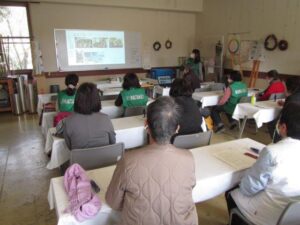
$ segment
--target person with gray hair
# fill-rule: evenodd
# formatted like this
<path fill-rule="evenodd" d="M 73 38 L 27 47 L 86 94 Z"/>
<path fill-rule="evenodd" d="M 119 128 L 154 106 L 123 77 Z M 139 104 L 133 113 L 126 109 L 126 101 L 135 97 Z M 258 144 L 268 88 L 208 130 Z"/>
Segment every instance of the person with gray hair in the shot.
<path fill-rule="evenodd" d="M 171 138 L 179 128 L 179 119 L 181 115 L 180 108 L 171 97 L 161 97 L 147 107 L 147 118 L 145 122 L 145 127 L 150 137 L 150 145 L 139 149 L 127 151 L 117 165 L 106 194 L 106 202 L 111 208 L 121 211 L 121 225 L 131 225 L 140 224 L 147 225 L 160 224 L 171 225 L 175 224 L 186 225 L 194 225 L 198 224 L 197 213 L 192 197 L 192 190 L 196 183 L 194 159 L 190 151 L 179 149 L 169 143 Z"/>

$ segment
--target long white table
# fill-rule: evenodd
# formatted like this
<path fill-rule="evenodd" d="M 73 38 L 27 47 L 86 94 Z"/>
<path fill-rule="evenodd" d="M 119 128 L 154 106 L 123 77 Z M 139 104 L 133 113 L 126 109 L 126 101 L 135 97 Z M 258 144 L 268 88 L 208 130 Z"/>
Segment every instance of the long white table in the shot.
<path fill-rule="evenodd" d="M 109 80 L 105 80 L 101 81 L 96 81 L 92 83 L 96 84 L 98 90 L 99 89 L 103 91 L 107 89 L 116 88 L 121 88 L 122 86 L 122 82 L 118 81 L 115 81 L 113 82 Z"/>
<path fill-rule="evenodd" d="M 215 197 L 223 193 L 227 190 L 235 186 L 241 179 L 244 173 L 245 169 L 250 167 L 255 161 L 255 160 L 251 158 L 245 164 L 243 168 L 237 169 L 229 165 L 223 161 L 215 157 L 216 153 L 226 150 L 231 151 L 240 151 L 239 157 L 249 157 L 242 154 L 248 152 L 251 146 L 262 150 L 264 145 L 253 140 L 246 138 L 203 147 L 190 150 L 194 157 L 196 168 L 195 167 L 196 177 L 196 186 L 194 187 L 192 195 L 195 203 L 201 202 Z M 93 218 L 82 223 L 78 223 L 72 215 L 68 213 L 64 213 L 65 208 L 68 206 L 68 199 L 63 186 L 63 177 L 53 178 L 51 180 L 48 194 L 48 198 L 50 209 L 56 209 L 56 212 L 58 220 L 58 225 L 110 225 L 116 224 L 119 220 L 119 213 L 111 209 L 105 202 L 105 194 L 114 171 L 115 166 L 112 166 L 104 168 L 98 169 L 87 172 L 89 177 L 95 181 L 101 188 L 99 195 L 103 205 L 96 217 Z"/>
<path fill-rule="evenodd" d="M 104 80 L 100 81 L 95 81 L 94 84 L 96 84 L 97 88 L 101 90 L 102 91 L 106 92 L 106 90 L 119 90 L 118 95 L 121 89 L 122 91 L 122 84 L 124 84 L 120 81 L 113 81 L 107 80 Z M 149 78 L 143 78 L 139 80 L 142 87 L 145 86 L 149 85 L 153 85 L 157 84 L 157 80 Z M 109 93 L 108 91 L 107 93 Z"/>
<path fill-rule="evenodd" d="M 238 103 L 232 116 L 232 117 L 237 120 L 243 119 L 243 121 L 242 125 L 240 129 L 239 138 L 241 138 L 244 130 L 247 119 L 252 118 L 254 119 L 258 128 L 262 126 L 264 124 L 262 123 L 267 123 L 277 118 L 282 108 L 282 107 L 277 104 L 277 102 L 273 101 L 259 101 L 261 102 L 257 102 L 253 105 L 250 103 Z"/>
<path fill-rule="evenodd" d="M 194 100 L 196 100 L 202 103 L 202 108 L 209 106 L 213 106 L 217 105 L 224 93 L 223 91 L 208 91 L 204 92 L 194 92 L 192 96 Z M 252 88 L 248 88 L 248 96 L 252 96 L 257 94 L 262 90 L 258 89 Z"/>
<path fill-rule="evenodd" d="M 202 108 L 209 106 L 213 106 L 218 104 L 219 100 L 224 93 L 223 91 L 208 91 L 206 92 L 194 92 L 192 95 L 192 97 L 193 99 L 202 103 Z"/>
<path fill-rule="evenodd" d="M 113 119 L 111 120 L 116 134 L 116 142 L 123 142 L 125 146 L 125 149 L 128 149 L 142 146 L 147 143 L 147 134 L 144 128 L 144 124 L 145 118 L 142 116 L 134 116 L 132 117 L 128 117 Z M 50 128 L 47 134 L 45 146 L 45 150 L 44 150 L 47 154 L 51 152 L 51 156 L 50 160 L 47 165 L 47 169 L 53 169 L 59 167 L 70 159 L 70 151 L 66 145 L 65 140 L 61 138 L 52 135 L 56 133 L 56 128 Z"/>
<path fill-rule="evenodd" d="M 37 109 L 38 115 L 40 115 L 43 108 L 43 104 L 45 104 L 51 102 L 51 97 L 53 96 L 57 96 L 57 93 L 51 93 L 47 94 L 39 94 L 38 96 Z M 114 95 L 118 95 L 122 89 L 120 85 L 108 85 L 108 87 L 103 90 L 103 95 L 105 96 Z M 97 86 L 98 88 L 98 85 Z"/>
<path fill-rule="evenodd" d="M 102 107 L 101 112 L 106 114 L 108 115 L 110 119 L 120 118 L 123 115 L 124 111 L 123 107 L 121 107 L 115 106 L 115 100 L 104 100 L 106 101 L 101 101 L 101 103 Z M 48 130 L 52 127 L 53 127 L 53 124 L 54 118 L 57 113 L 58 112 L 44 112 L 43 114 L 41 128 L 42 129 L 42 133 L 44 136 L 46 138 Z M 154 101 L 153 99 L 149 98 L 147 104 L 149 104 Z"/>
<path fill-rule="evenodd" d="M 101 102 L 102 107 L 101 112 L 102 112 L 108 115 L 110 119 L 121 117 L 123 114 L 123 107 L 119 107 L 115 106 L 114 101 L 115 100 L 106 100 Z M 43 114 L 41 127 L 43 135 L 46 137 L 48 129 L 54 126 L 53 125 L 54 118 L 57 113 L 58 112 L 44 112 Z"/>
<path fill-rule="evenodd" d="M 54 121 L 54 117 L 55 117 L 57 113 L 56 111 L 54 112 L 43 112 L 41 126 L 41 130 L 44 137 L 46 138 L 48 130 L 52 127 L 53 127 Z"/>

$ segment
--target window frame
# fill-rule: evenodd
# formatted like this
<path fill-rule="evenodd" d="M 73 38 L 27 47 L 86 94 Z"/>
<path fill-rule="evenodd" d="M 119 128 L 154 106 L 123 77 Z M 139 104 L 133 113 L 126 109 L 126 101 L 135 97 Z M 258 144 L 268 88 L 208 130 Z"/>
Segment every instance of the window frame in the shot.
<path fill-rule="evenodd" d="M 23 37 L 25 38 L 29 38 L 30 41 L 33 41 L 32 29 L 30 13 L 29 2 L 20 2 L 9 1 L 5 2 L 0 2 L 0 6 L 20 6 L 25 7 L 27 15 L 27 20 L 29 33 L 29 37 Z M 25 69 L 21 70 L 11 70 L 12 74 L 12 75 L 27 74 L 29 79 L 32 79 L 33 69 Z M 32 46 L 31 46 L 32 64 L 34 67 L 33 60 L 33 55 Z"/>

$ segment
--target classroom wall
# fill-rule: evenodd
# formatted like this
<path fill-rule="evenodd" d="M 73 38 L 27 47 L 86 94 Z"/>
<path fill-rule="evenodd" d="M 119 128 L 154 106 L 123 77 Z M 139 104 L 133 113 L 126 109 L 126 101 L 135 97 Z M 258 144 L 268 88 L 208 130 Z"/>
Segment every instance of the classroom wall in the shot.
<path fill-rule="evenodd" d="M 54 36 L 54 28 L 90 29 L 107 30 L 123 30 L 141 32 L 142 36 L 142 45 L 143 57 L 148 56 L 152 67 L 165 66 L 178 66 L 178 56 L 186 56 L 194 46 L 196 30 L 196 14 L 192 13 L 158 10 L 138 9 L 119 7 L 110 7 L 70 4 L 34 3 L 30 3 L 30 11 L 33 35 L 35 40 L 39 41 L 42 53 L 44 69 L 46 72 L 58 70 L 56 63 Z M 159 41 L 163 44 L 161 50 L 157 52 L 153 50 L 152 46 L 155 41 Z M 164 43 L 169 38 L 173 43 L 173 47 L 167 51 L 164 47 Z"/>
<path fill-rule="evenodd" d="M 203 12 L 197 15 L 196 32 L 196 46 L 203 50 L 203 55 L 210 55 L 205 46 L 211 44 L 209 40 L 217 41 L 220 37 L 224 35 L 226 40 L 228 33 L 235 33 L 246 32 L 240 35 L 241 40 L 264 40 L 267 35 L 274 33 L 278 39 L 286 39 L 289 43 L 289 49 L 284 52 L 277 49 L 271 52 L 266 52 L 266 59 L 261 65 L 260 70 L 265 72 L 271 69 L 276 69 L 283 74 L 300 75 L 300 43 L 299 39 L 300 35 L 300 0 L 236 0 L 204 0 L 203 5 Z M 252 70 L 252 63 L 243 63 L 243 69 L 248 70 Z M 227 60 L 226 68 L 231 67 Z"/>
<path fill-rule="evenodd" d="M 79 0 L 39 0 L 39 2 L 52 3 L 64 3 L 75 4 L 96 5 L 105 6 L 128 7 L 132 8 L 155 9 L 164 10 L 181 11 L 194 12 L 198 12 L 202 11 L 202 0 L 171 0 L 173 1 L 167 0 L 150 0 L 152 1 L 146 0 L 109 0 L 111 1 L 103 0 L 83 0 L 85 1 Z"/>

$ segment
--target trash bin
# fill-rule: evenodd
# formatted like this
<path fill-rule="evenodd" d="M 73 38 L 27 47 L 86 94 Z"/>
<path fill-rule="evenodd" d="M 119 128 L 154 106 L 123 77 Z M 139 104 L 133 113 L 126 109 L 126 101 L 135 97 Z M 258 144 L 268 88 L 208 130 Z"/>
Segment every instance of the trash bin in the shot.
<path fill-rule="evenodd" d="M 26 112 L 26 106 L 24 84 L 24 77 L 22 76 L 18 76 L 17 81 L 17 87 L 20 101 L 21 109 L 22 107 L 22 112 Z"/>
<path fill-rule="evenodd" d="M 13 112 L 15 115 L 19 115 L 23 113 L 23 110 L 22 109 L 20 97 L 18 93 L 14 93 L 16 94 L 13 94 Z"/>
<path fill-rule="evenodd" d="M 61 90 L 60 89 L 59 85 L 50 85 L 50 93 L 57 93 Z"/>
<path fill-rule="evenodd" d="M 29 113 L 36 113 L 36 93 L 34 87 L 34 85 L 30 83 L 27 86 L 27 92 L 28 96 L 27 96 L 29 101 L 28 102 L 28 107 Z"/>

